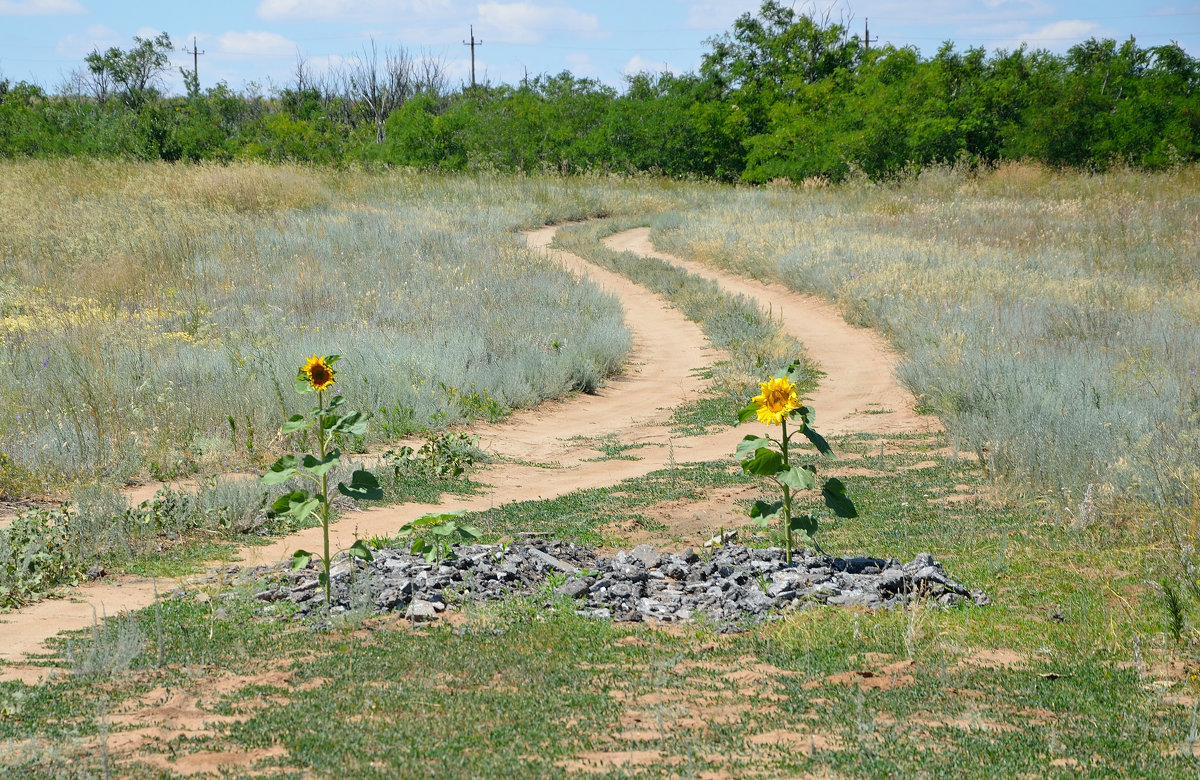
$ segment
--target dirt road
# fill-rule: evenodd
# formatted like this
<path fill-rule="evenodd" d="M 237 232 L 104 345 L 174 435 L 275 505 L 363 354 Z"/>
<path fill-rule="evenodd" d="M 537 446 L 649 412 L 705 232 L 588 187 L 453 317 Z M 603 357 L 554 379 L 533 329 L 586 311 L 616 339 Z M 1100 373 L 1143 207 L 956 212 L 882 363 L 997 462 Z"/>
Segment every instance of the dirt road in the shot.
<path fill-rule="evenodd" d="M 621 300 L 634 344 L 625 372 L 593 395 L 580 395 L 515 414 L 503 423 L 473 427 L 483 447 L 499 460 L 477 477 L 489 486 L 486 495 L 463 499 L 450 497 L 436 505 L 414 504 L 383 507 L 345 515 L 330 532 L 333 549 L 348 547 L 354 539 L 394 533 L 404 523 L 432 511 L 483 510 L 502 504 L 555 497 L 580 489 L 606 486 L 665 467 L 672 456 L 678 463 L 729 457 L 746 431 L 735 429 L 704 437 L 673 437 L 667 425 L 673 408 L 695 399 L 705 388 L 695 371 L 719 359 L 697 326 L 661 298 L 627 279 L 560 250 L 546 250 L 575 274 L 586 277 Z M 701 265 L 654 252 L 647 228 L 616 234 L 604 242 L 612 248 L 654 255 L 718 282 L 724 289 L 746 295 L 784 315 L 783 325 L 801 341 L 826 374 L 812 402 L 817 410 L 820 430 L 827 435 L 866 432 L 886 434 L 929 431 L 937 421 L 913 414 L 914 399 L 894 381 L 894 360 L 885 343 L 873 332 L 848 326 L 834 308 L 823 301 L 706 268 Z M 97 613 L 111 615 L 152 605 L 155 594 L 174 589 L 175 583 L 120 576 L 76 588 L 68 599 L 42 601 L 0 618 L 0 659 L 16 663 L 45 649 L 45 640 L 61 631 L 88 627 Z M 243 548 L 239 556 L 245 565 L 277 562 L 298 549 L 320 549 L 321 528 L 311 528 L 280 539 L 268 546 Z M 613 437 L 622 444 L 641 444 L 637 460 L 584 460 L 597 457 L 599 437 Z M 525 234 L 531 247 L 546 249 L 557 229 L 548 227 Z M 0 667 L 0 678 L 38 676 L 40 670 L 18 667 Z M 524 463 L 556 463 L 555 468 L 515 464 L 511 459 Z"/>

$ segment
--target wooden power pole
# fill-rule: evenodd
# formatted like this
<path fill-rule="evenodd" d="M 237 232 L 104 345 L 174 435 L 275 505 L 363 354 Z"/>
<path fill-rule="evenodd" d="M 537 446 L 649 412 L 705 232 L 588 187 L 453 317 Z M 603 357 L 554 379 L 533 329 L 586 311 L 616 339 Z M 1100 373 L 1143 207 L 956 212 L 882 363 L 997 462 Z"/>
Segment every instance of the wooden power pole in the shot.
<path fill-rule="evenodd" d="M 462 44 L 470 46 L 471 54 L 471 85 L 473 92 L 476 86 L 475 63 L 475 46 L 484 44 L 482 40 L 475 40 L 473 32 L 473 24 L 470 27 L 470 41 L 464 41 Z"/>
<path fill-rule="evenodd" d="M 872 41 L 869 30 L 869 20 L 864 16 L 864 46 L 866 51 L 869 51 L 870 45 Z M 873 41 L 878 42 L 878 36 Z"/>
<path fill-rule="evenodd" d="M 183 52 L 193 54 L 193 75 L 198 88 L 199 81 L 198 80 L 198 56 L 207 53 L 203 51 L 198 50 L 196 38 L 194 36 L 193 41 L 193 47 L 190 51 L 185 48 Z"/>

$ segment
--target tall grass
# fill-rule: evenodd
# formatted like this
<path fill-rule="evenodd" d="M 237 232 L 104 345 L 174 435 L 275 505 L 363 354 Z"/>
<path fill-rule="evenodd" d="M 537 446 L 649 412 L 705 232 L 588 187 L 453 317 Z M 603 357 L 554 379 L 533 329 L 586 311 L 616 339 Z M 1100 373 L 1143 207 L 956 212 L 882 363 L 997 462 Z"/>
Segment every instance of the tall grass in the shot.
<path fill-rule="evenodd" d="M 672 197 L 669 184 L 599 178 L 578 180 L 323 171 L 291 166 L 184 166 L 68 161 L 4 162 L 0 171 L 0 376 L 0 452 L 6 455 L 0 494 L 32 494 L 87 479 L 117 484 L 140 475 L 172 476 L 202 468 L 237 468 L 264 462 L 275 448 L 279 421 L 301 403 L 290 389 L 298 364 L 311 354 L 343 354 L 343 391 L 358 408 L 383 409 L 410 428 L 442 425 L 472 413 L 472 408 L 509 409 L 589 386 L 619 370 L 630 343 L 617 302 L 525 248 L 516 228 L 604 213 L 662 208 Z M 394 426 L 375 426 L 376 436 L 402 433 Z"/>
<path fill-rule="evenodd" d="M 1008 165 L 982 174 L 941 167 L 886 186 L 854 181 L 844 186 L 724 191 L 693 200 L 691 213 L 660 216 L 654 224 L 657 245 L 733 270 L 785 283 L 836 300 L 850 321 L 883 329 L 904 355 L 899 376 L 938 415 L 959 447 L 975 451 L 1012 492 L 1077 506 L 1090 483 L 1109 493 L 1169 504 L 1190 503 L 1200 451 L 1196 425 L 1200 412 L 1200 265 L 1200 168 L 1158 174 L 1120 170 L 1102 175 L 1062 174 L 1031 166 Z"/>

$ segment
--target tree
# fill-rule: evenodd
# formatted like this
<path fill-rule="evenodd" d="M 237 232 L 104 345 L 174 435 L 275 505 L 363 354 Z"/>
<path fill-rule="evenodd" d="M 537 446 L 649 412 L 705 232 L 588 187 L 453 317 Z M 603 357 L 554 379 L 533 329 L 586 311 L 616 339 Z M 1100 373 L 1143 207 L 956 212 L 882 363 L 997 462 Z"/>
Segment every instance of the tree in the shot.
<path fill-rule="evenodd" d="M 731 32 L 709 40 L 713 50 L 703 56 L 701 74 L 710 79 L 748 118 L 750 136 L 764 131 L 770 108 L 780 100 L 792 97 L 801 85 L 814 83 L 830 76 L 839 69 L 852 69 L 857 62 L 860 47 L 858 37 L 849 37 L 846 25 L 831 22 L 828 12 L 819 18 L 815 15 L 799 12 L 774 0 L 764 0 L 757 17 L 746 12 L 736 20 Z"/>
<path fill-rule="evenodd" d="M 112 47 L 102 54 L 96 49 L 84 59 L 92 76 L 93 92 L 101 102 L 107 100 L 110 89 L 115 87 L 122 98 L 130 108 L 137 109 L 156 93 L 156 84 L 169 65 L 169 52 L 173 51 L 173 45 L 168 34 L 164 32 L 152 40 L 134 36 L 135 45 L 127 51 Z"/>
<path fill-rule="evenodd" d="M 365 48 L 358 62 L 349 68 L 348 83 L 353 97 L 358 100 L 375 125 L 377 143 L 383 144 L 385 140 L 385 123 L 389 115 L 420 90 L 419 77 L 429 83 L 439 82 L 440 77 L 435 73 L 430 73 L 430 67 L 427 60 L 423 71 L 419 71 L 408 51 L 403 48 L 384 50 L 382 64 L 375 41 L 371 39 L 369 48 Z"/>

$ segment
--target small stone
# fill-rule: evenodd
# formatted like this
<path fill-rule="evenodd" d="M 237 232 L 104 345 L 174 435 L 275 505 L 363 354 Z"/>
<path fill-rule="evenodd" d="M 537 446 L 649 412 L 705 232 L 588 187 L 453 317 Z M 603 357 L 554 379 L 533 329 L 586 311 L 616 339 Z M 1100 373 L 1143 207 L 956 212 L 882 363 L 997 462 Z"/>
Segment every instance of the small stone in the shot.
<path fill-rule="evenodd" d="M 578 598 L 589 592 L 589 584 L 587 580 L 582 578 L 575 578 L 567 581 L 554 590 L 554 594 L 565 596 L 572 598 Z"/>
<path fill-rule="evenodd" d="M 406 617 L 415 622 L 427 621 L 435 619 L 438 611 L 432 602 L 421 599 L 414 599 L 410 604 L 405 614 Z"/>
<path fill-rule="evenodd" d="M 639 561 L 648 569 L 652 569 L 658 566 L 661 561 L 661 557 L 652 545 L 643 544 L 635 547 L 630 553 L 630 558 Z"/>

